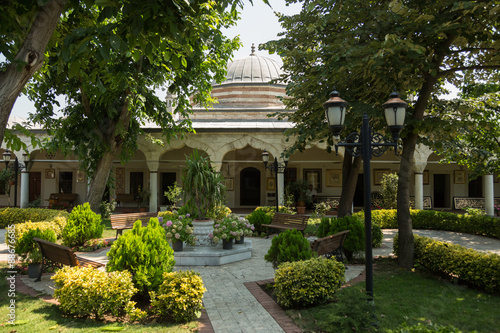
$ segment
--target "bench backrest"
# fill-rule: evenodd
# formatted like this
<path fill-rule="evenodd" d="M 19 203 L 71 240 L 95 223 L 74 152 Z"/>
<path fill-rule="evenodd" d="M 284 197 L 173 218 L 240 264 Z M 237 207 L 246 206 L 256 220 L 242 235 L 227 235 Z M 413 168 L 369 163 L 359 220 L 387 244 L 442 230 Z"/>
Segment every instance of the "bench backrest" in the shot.
<path fill-rule="evenodd" d="M 128 226 L 132 227 L 137 220 L 141 220 L 143 223 L 147 223 L 151 217 L 157 217 L 158 213 L 156 212 L 145 212 L 144 213 L 140 213 L 118 214 L 112 214 L 110 217 L 112 229 L 116 227 Z"/>
<path fill-rule="evenodd" d="M 74 266 L 78 266 L 78 260 L 76 256 L 71 249 L 65 246 L 54 243 L 42 239 L 36 238 L 32 238 L 38 245 L 42 254 L 42 256 L 50 260 L 61 263 L 65 265 Z"/>
<path fill-rule="evenodd" d="M 326 236 L 315 240 L 311 245 L 311 249 L 321 255 L 327 254 L 332 252 L 336 250 L 341 247 L 350 230 L 346 230 L 341 232 L 331 235 Z"/>
<path fill-rule="evenodd" d="M 120 193 L 118 194 L 116 194 L 116 201 L 131 202 L 137 201 L 136 198 L 137 195 L 136 194 Z"/>
<path fill-rule="evenodd" d="M 302 226 L 307 225 L 307 222 L 309 218 L 309 216 L 305 215 L 296 215 L 281 213 L 275 213 L 272 219 L 271 224 L 292 225 L 298 225 Z"/>

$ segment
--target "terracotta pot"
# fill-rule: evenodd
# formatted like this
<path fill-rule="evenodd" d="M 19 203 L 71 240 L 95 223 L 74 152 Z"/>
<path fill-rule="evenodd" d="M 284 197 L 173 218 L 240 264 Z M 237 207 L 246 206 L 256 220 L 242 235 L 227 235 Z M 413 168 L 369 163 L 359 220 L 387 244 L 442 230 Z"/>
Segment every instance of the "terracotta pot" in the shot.
<path fill-rule="evenodd" d="M 337 211 L 328 211 L 327 210 L 326 215 L 337 216 Z"/>
<path fill-rule="evenodd" d="M 296 207 L 297 211 L 297 214 L 304 214 L 306 209 L 306 207 L 304 206 L 298 206 Z"/>

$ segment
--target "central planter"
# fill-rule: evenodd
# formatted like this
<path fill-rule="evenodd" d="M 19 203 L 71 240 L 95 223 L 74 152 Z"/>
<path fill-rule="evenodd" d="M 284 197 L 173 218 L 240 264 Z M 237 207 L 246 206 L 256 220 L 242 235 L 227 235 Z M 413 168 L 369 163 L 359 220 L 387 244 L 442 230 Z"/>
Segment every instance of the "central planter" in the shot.
<path fill-rule="evenodd" d="M 213 228 L 214 222 L 212 219 L 204 220 L 199 220 L 195 219 L 192 223 L 194 231 L 193 232 L 194 236 L 198 239 L 195 243 L 197 245 L 207 246 L 211 245 L 212 242 L 208 235 L 213 232 Z"/>

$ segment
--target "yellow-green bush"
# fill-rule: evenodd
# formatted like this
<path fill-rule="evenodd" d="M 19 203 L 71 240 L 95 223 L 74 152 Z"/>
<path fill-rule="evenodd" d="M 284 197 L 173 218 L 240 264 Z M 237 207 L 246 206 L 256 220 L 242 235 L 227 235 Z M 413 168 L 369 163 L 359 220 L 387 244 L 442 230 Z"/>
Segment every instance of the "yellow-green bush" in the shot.
<path fill-rule="evenodd" d="M 54 298 L 60 303 L 59 307 L 64 312 L 70 315 L 78 317 L 89 317 L 93 316 L 97 319 L 101 318 L 106 314 L 111 314 L 115 316 L 120 316 L 125 314 L 126 310 L 131 311 L 135 308 L 130 300 L 137 290 L 133 285 L 131 275 L 128 271 L 114 272 L 109 273 L 92 267 L 72 267 L 66 266 L 57 272 L 52 278 L 55 282 Z"/>
<path fill-rule="evenodd" d="M 457 279 L 477 288 L 492 292 L 500 292 L 500 256 L 495 254 L 481 252 L 458 245 L 433 240 L 429 238 L 414 235 L 415 249 L 415 265 L 420 266 L 430 271 L 444 276 L 451 279 Z M 394 253 L 398 253 L 398 238 L 396 234 L 394 241 Z"/>
<path fill-rule="evenodd" d="M 104 225 L 102 225 L 102 219 L 101 215 L 97 214 L 92 211 L 88 202 L 87 202 L 82 205 L 79 205 L 73 208 L 72 212 L 69 214 L 66 225 L 62 232 L 62 236 L 63 244 L 70 247 L 79 246 L 83 246 L 86 241 L 97 238 L 101 238 L 104 229 Z"/>
<path fill-rule="evenodd" d="M 207 217 L 215 220 L 218 221 L 222 220 L 230 215 L 232 212 L 230 208 L 224 205 L 216 205 L 218 206 L 214 206 L 207 214 Z"/>
<path fill-rule="evenodd" d="M 0 209 L 0 228 L 5 228 L 9 225 L 23 223 L 27 221 L 37 222 L 44 221 L 51 221 L 54 217 L 59 216 L 67 217 L 68 215 L 67 211 L 54 210 L 39 208 L 10 208 L 6 208 Z"/>
<path fill-rule="evenodd" d="M 179 322 L 187 322 L 199 316 L 202 308 L 202 300 L 205 290 L 202 279 L 199 273 L 190 270 L 188 271 L 165 272 L 163 276 L 164 281 L 159 287 L 158 293 L 150 292 L 152 311 L 164 319 L 170 319 Z"/>
<path fill-rule="evenodd" d="M 47 230 L 52 230 L 55 234 L 57 238 L 60 238 L 62 230 L 60 226 L 54 222 L 37 222 L 27 221 L 29 222 L 22 223 L 15 225 L 15 231 L 14 236 L 16 246 L 18 245 L 19 241 L 23 236 L 25 234 L 31 230 L 37 229 L 44 233 Z M 6 243 L 8 234 L 6 233 L 5 238 L 6 236 Z"/>
<path fill-rule="evenodd" d="M 334 259 L 328 259 L 320 257 L 302 261 L 290 262 L 286 262 L 280 265 L 275 273 L 275 291 L 278 303 L 285 308 L 301 307 L 320 304 L 332 298 L 334 294 L 340 287 L 345 280 L 345 266 Z"/>
<path fill-rule="evenodd" d="M 161 211 L 163 212 L 158 212 L 158 217 L 163 217 L 163 220 L 166 221 L 170 220 L 175 219 L 178 217 L 178 213 L 175 211 Z"/>

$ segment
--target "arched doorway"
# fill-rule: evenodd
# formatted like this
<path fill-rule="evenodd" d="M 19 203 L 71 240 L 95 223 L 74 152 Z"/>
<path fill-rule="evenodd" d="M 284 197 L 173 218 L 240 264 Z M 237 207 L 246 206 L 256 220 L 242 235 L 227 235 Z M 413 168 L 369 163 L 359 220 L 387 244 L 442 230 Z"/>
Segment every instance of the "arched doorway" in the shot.
<path fill-rule="evenodd" d="M 240 206 L 260 206 L 260 172 L 257 168 L 249 167 L 242 170 L 240 174 Z"/>

